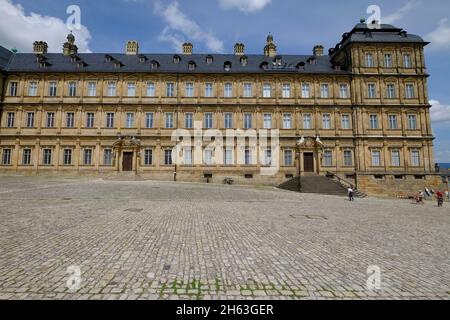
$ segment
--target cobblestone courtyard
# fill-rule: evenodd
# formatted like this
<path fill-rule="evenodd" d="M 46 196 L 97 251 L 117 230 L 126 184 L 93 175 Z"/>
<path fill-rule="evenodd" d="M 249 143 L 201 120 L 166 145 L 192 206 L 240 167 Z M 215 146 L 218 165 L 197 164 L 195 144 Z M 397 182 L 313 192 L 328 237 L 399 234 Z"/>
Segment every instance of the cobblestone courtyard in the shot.
<path fill-rule="evenodd" d="M 110 181 L 97 178 L 60 178 L 0 176 L 0 299 L 296 299 L 391 298 L 396 299 L 425 298 L 450 299 L 450 206 L 440 209 L 433 201 L 421 206 L 412 205 L 409 200 L 385 200 L 369 198 L 350 203 L 341 197 L 299 194 L 268 188 L 262 188 L 140 181 Z M 381 270 L 381 290 L 369 291 L 366 286 L 368 266 L 378 266 Z M 81 282 L 78 290 L 67 288 L 67 282 L 73 274 L 67 270 L 71 265 L 81 269 Z"/>

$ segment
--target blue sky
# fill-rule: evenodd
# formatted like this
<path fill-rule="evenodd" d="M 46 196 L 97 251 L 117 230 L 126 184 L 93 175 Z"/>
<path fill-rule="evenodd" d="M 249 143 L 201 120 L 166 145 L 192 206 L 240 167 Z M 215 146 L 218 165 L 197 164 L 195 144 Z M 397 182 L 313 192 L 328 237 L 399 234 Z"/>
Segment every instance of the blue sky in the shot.
<path fill-rule="evenodd" d="M 429 82 L 429 97 L 432 104 L 433 124 L 436 141 L 436 159 L 441 162 L 450 162 L 450 1 L 434 0 L 406 0 L 372 1 L 350 0 L 345 1 L 259 0 L 114 0 L 103 1 L 71 0 L 0 0 L 0 44 L 8 48 L 16 47 L 22 52 L 30 52 L 34 40 L 48 41 L 51 52 L 59 52 L 67 31 L 65 24 L 68 15 L 65 11 L 69 5 L 78 5 L 81 9 L 81 19 L 82 29 L 74 32 L 81 51 L 104 52 L 123 52 L 125 42 L 131 39 L 139 41 L 141 52 L 173 52 L 179 49 L 179 43 L 186 41 L 194 42 L 194 52 L 231 52 L 235 42 L 244 42 L 247 53 L 261 53 L 268 33 L 273 33 L 280 54 L 309 54 L 315 44 L 321 44 L 328 48 L 334 46 L 340 39 L 343 33 L 349 31 L 361 18 L 370 16 L 365 12 L 369 4 L 380 5 L 382 22 L 388 22 L 405 29 L 409 32 L 420 35 L 432 43 L 426 50 L 428 71 L 431 75 Z"/>

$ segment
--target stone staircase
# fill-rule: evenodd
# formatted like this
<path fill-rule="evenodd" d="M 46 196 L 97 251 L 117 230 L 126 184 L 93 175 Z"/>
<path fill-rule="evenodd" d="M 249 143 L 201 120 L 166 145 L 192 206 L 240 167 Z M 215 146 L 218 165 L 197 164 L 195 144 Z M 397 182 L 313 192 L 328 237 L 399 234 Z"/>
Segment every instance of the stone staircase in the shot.
<path fill-rule="evenodd" d="M 331 195 L 343 196 L 347 196 L 347 189 L 341 184 L 330 177 L 325 176 L 313 175 L 307 175 L 301 177 L 301 186 L 302 184 L 301 193 L 309 193 Z M 292 191 L 299 192 L 298 181 L 298 177 L 288 180 L 277 187 L 281 189 Z"/>

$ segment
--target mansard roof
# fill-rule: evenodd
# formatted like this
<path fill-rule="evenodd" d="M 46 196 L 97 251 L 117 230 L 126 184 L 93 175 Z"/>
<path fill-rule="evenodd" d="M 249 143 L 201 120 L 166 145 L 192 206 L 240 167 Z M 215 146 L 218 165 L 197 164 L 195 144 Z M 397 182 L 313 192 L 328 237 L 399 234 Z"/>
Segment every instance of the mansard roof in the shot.
<path fill-rule="evenodd" d="M 336 69 L 331 62 L 329 56 L 317 56 L 314 64 L 308 63 L 312 55 L 283 55 L 279 64 L 275 63 L 274 59 L 263 55 L 246 55 L 247 61 L 243 64 L 239 55 L 227 54 L 205 54 L 179 55 L 182 60 L 178 63 L 174 63 L 174 54 L 140 54 L 147 59 L 142 59 L 138 56 L 122 54 L 79 53 L 75 56 L 85 63 L 81 66 L 74 62 L 73 57 L 55 53 L 49 53 L 44 55 L 49 65 L 44 67 L 40 66 L 36 55 L 29 53 L 19 53 L 12 56 L 6 70 L 10 72 L 43 72 L 47 73 L 58 72 L 67 72 L 142 73 L 164 73 L 203 74 L 232 74 L 259 73 L 263 74 L 280 73 L 343 74 L 347 72 Z M 231 62 L 231 68 L 228 72 L 225 67 L 226 62 Z M 213 56 L 213 62 L 208 64 L 206 57 Z M 152 68 L 151 62 L 158 62 L 158 68 Z M 301 61 L 305 63 L 303 68 L 297 68 Z M 196 65 L 195 69 L 189 67 L 189 62 Z M 263 63 L 267 63 L 267 68 L 260 68 Z M 119 66 L 114 61 L 121 62 Z"/>

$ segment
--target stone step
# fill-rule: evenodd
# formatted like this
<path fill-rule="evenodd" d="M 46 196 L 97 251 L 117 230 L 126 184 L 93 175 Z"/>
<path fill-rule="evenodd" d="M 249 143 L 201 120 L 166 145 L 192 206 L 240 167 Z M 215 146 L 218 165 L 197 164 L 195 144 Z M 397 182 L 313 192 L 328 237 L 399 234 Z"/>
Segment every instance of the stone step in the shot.
<path fill-rule="evenodd" d="M 314 193 L 319 194 L 332 195 L 347 196 L 347 189 L 340 184 L 336 182 L 332 179 L 325 176 L 314 175 L 316 176 L 301 176 L 301 193 Z M 299 181 L 298 176 L 285 182 L 281 184 L 278 188 L 291 191 L 299 192 Z"/>

